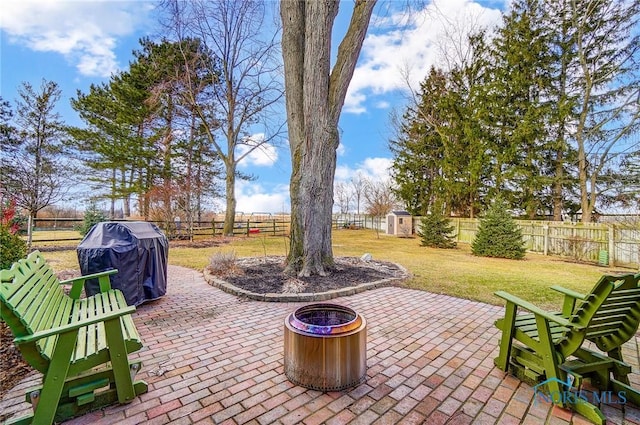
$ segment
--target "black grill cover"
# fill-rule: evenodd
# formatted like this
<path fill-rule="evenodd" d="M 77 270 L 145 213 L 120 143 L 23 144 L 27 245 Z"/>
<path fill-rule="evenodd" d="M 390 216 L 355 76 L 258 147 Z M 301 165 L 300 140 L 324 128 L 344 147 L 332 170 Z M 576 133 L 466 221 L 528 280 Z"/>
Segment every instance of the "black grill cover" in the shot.
<path fill-rule="evenodd" d="M 146 222 L 102 222 L 93 226 L 89 232 L 77 247 L 78 261 L 83 275 L 95 273 L 111 269 L 117 269 L 118 273 L 110 276 L 111 282 L 111 287 L 122 291 L 128 304 L 137 306 L 146 301 L 153 300 L 165 295 L 167 283 L 168 239 L 156 225 Z M 100 291 L 97 279 L 90 279 L 85 282 L 85 291 L 88 296 L 94 295 Z"/>

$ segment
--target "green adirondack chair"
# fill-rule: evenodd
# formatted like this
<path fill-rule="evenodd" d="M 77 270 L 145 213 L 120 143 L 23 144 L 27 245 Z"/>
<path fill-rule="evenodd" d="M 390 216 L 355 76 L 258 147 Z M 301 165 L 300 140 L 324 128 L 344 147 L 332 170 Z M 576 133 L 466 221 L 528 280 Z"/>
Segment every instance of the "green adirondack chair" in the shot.
<path fill-rule="evenodd" d="M 11 270 L 0 270 L 0 316 L 13 331 L 15 343 L 28 363 L 43 374 L 43 386 L 26 391 L 26 400 L 33 405 L 33 414 L 8 420 L 6 424 L 30 424 L 45 425 L 71 418 L 116 402 L 129 403 L 138 395 L 147 391 L 147 384 L 143 381 L 133 381 L 135 374 L 140 370 L 141 362 L 129 361 L 128 354 L 142 348 L 142 342 L 131 315 L 136 307 L 128 306 L 121 291 L 111 289 L 109 275 L 118 272 L 113 270 L 60 282 L 38 251 L 12 265 Z M 91 278 L 99 279 L 100 293 L 80 299 L 83 282 Z M 63 289 L 63 284 L 72 285 L 68 296 Z"/>
<path fill-rule="evenodd" d="M 604 424 L 606 420 L 603 414 L 587 395 L 599 394 L 598 400 L 607 390 L 616 395 L 622 394 L 624 401 L 640 406 L 640 392 L 632 388 L 627 375 L 631 372 L 631 367 L 622 358 L 622 345 L 636 335 L 640 321 L 640 274 L 605 275 L 596 284 L 590 293 L 582 294 L 557 286 L 550 287 L 564 295 L 562 312 L 547 312 L 530 303 L 503 291 L 499 291 L 494 294 L 506 301 L 505 316 L 494 323 L 502 331 L 499 354 L 494 363 L 499 369 L 510 372 L 538 389 L 543 388 L 557 406 L 573 409 L 596 424 Z M 528 310 L 527 314 L 518 314 L 519 309 Z"/>

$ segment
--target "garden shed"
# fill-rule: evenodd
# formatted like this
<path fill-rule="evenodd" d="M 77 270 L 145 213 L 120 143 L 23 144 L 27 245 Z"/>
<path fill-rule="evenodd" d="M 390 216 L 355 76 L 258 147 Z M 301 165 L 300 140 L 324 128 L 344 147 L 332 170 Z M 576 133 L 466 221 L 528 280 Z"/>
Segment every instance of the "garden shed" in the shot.
<path fill-rule="evenodd" d="M 153 300 L 165 295 L 167 286 L 168 240 L 162 231 L 154 224 L 140 221 L 128 222 L 102 222 L 94 225 L 77 248 L 78 261 L 83 275 L 95 273 L 110 269 L 118 269 L 118 273 L 110 277 L 112 288 L 121 290 L 128 304 L 137 306 L 146 301 Z M 89 296 L 99 292 L 99 286 L 96 278 L 85 281 L 85 291 Z"/>
<path fill-rule="evenodd" d="M 402 210 L 400 211 L 391 211 L 391 213 L 387 215 L 386 222 L 387 220 L 387 228 L 385 233 L 398 236 L 411 236 L 413 232 L 413 220 L 411 214 L 406 211 Z"/>

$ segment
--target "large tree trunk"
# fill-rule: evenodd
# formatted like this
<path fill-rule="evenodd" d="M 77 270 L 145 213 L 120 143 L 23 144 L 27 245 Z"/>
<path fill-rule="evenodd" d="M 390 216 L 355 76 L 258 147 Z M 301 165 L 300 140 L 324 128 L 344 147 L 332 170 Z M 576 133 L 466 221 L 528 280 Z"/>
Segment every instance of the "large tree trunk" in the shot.
<path fill-rule="evenodd" d="M 336 165 L 336 151 L 339 141 L 337 125 L 346 94 L 364 38 L 375 1 L 356 0 L 348 31 L 340 45 L 334 69 L 330 72 L 331 46 L 331 32 L 338 9 L 339 1 L 292 1 L 282 0 L 280 9 L 283 24 L 282 47 L 285 70 L 286 99 L 289 139 L 291 149 L 292 171 L 290 185 L 291 207 L 291 233 L 289 254 L 287 260 L 287 271 L 303 276 L 315 274 L 325 275 L 334 268 L 331 240 L 331 228 L 333 201 L 333 183 Z"/>
<path fill-rule="evenodd" d="M 224 236 L 233 236 L 235 224 L 236 205 L 235 188 L 235 167 L 229 167 L 227 164 L 226 169 L 225 187 L 226 191 L 225 199 L 226 197 L 226 208 L 223 232 Z"/>
<path fill-rule="evenodd" d="M 564 166 L 563 168 L 564 160 L 564 150 L 560 148 L 556 150 L 554 179 L 552 189 L 552 197 L 553 221 L 562 221 L 562 216 L 564 204 L 563 192 Z"/>
<path fill-rule="evenodd" d="M 564 169 L 566 159 L 565 154 L 568 150 L 565 140 L 567 132 L 566 130 L 567 124 L 567 105 L 569 101 L 567 94 L 569 55 L 567 51 L 566 43 L 561 43 L 562 53 L 561 58 L 559 78 L 559 92 L 557 101 L 558 115 L 555 155 L 555 167 L 552 190 L 553 216 L 553 221 L 561 221 L 563 217 L 564 201 L 565 172 Z M 562 25 L 562 41 L 568 38 L 566 26 Z"/>

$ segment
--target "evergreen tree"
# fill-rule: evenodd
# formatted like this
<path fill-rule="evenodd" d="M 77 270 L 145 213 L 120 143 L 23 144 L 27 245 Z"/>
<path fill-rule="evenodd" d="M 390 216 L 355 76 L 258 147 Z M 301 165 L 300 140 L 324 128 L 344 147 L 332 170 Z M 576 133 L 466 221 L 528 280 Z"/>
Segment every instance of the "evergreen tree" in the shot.
<path fill-rule="evenodd" d="M 549 51 L 549 34 L 541 0 L 517 0 L 512 5 L 493 42 L 492 57 L 492 81 L 489 85 L 488 95 L 488 124 L 493 128 L 494 142 L 492 152 L 495 159 L 493 175 L 496 180 L 495 189 L 509 204 L 522 209 L 530 219 L 551 209 L 548 188 L 551 184 L 553 167 L 549 165 L 552 147 L 547 125 L 551 103 L 542 93 L 548 92 L 551 82 L 549 68 L 553 58 Z"/>
<path fill-rule="evenodd" d="M 616 180 L 621 183 L 614 196 L 614 201 L 624 207 L 637 208 L 637 211 L 640 211 L 640 150 L 626 155 L 621 164 L 621 172 L 615 176 Z"/>
<path fill-rule="evenodd" d="M 507 205 L 501 198 L 497 198 L 488 210 L 484 218 L 481 219 L 477 233 L 472 245 L 472 250 L 473 254 L 479 256 L 494 257 L 512 259 L 524 259 L 525 251 L 521 230 L 507 211 Z"/>
<path fill-rule="evenodd" d="M 82 225 L 78 229 L 79 233 L 84 236 L 89 232 L 94 225 L 98 223 L 107 221 L 108 219 L 105 213 L 97 207 L 96 203 L 93 201 L 85 211 Z"/>
<path fill-rule="evenodd" d="M 421 246 L 450 249 L 456 247 L 456 243 L 455 238 L 452 234 L 454 228 L 449 219 L 442 214 L 440 208 L 433 208 L 431 213 L 422 218 L 418 232 L 417 232 L 421 239 Z"/>
<path fill-rule="evenodd" d="M 17 136 L 17 129 L 12 125 L 13 112 L 10 103 L 6 101 L 0 95 L 0 145 L 1 159 L 6 153 L 13 152 L 20 143 Z"/>
<path fill-rule="evenodd" d="M 485 31 L 468 35 L 469 50 L 468 57 L 449 71 L 446 95 L 438 105 L 440 115 L 444 117 L 441 129 L 445 154 L 443 164 L 443 193 L 439 201 L 445 206 L 445 212 L 473 218 L 484 204 L 491 178 L 490 173 L 490 135 L 482 119 L 486 101 L 486 88 L 489 66 Z"/>
<path fill-rule="evenodd" d="M 397 187 L 397 195 L 403 199 L 412 213 L 423 215 L 435 204 L 444 205 L 444 212 L 473 217 L 483 204 L 489 178 L 488 138 L 487 127 L 480 119 L 485 96 L 484 87 L 486 82 L 487 58 L 484 32 L 469 36 L 470 58 L 447 72 L 433 68 L 422 84 L 416 103 L 409 108 L 404 116 L 400 136 L 389 144 L 395 156 L 392 170 Z"/>
<path fill-rule="evenodd" d="M 403 116 L 397 139 L 389 141 L 389 147 L 394 156 L 392 171 L 392 176 L 396 184 L 396 194 L 405 204 L 408 211 L 414 215 L 425 215 L 430 209 L 434 201 L 442 195 L 442 164 L 445 152 L 440 130 L 444 124 L 441 120 L 437 106 L 445 92 L 446 76 L 442 71 L 432 67 L 428 76 L 421 84 L 418 105 L 410 106 Z"/>
<path fill-rule="evenodd" d="M 544 16 L 547 22 L 549 37 L 548 51 L 552 56 L 552 61 L 548 69 L 543 71 L 550 77 L 551 85 L 541 93 L 549 102 L 549 114 L 547 124 L 548 131 L 551 138 L 551 150 L 547 159 L 550 169 L 548 173 L 551 177 L 550 194 L 553 220 L 558 221 L 562 220 L 563 212 L 568 209 L 577 211 L 580 207 L 571 207 L 571 196 L 577 186 L 577 174 L 575 165 L 577 161 L 577 151 L 570 142 L 570 137 L 574 122 L 574 111 L 577 105 L 578 97 L 570 76 L 579 74 L 575 62 L 575 30 L 567 16 L 567 2 L 563 0 L 551 0 L 543 3 L 545 10 Z"/>
<path fill-rule="evenodd" d="M 63 150 L 67 134 L 61 115 L 55 111 L 62 94 L 58 84 L 52 81 L 43 80 L 39 89 L 34 88 L 31 84 L 24 82 L 18 92 L 20 98 L 16 101 L 16 113 L 13 125 L 4 124 L 0 166 L 0 193 L 6 198 L 15 199 L 17 206 L 27 211 L 31 220 L 35 218 L 40 210 L 61 200 L 65 197 L 69 187 L 67 180 L 74 166 L 66 160 Z M 32 227 L 29 226 L 27 246 L 31 247 Z M 8 119 L 5 109 L 3 119 Z"/>
<path fill-rule="evenodd" d="M 93 187 L 93 197 L 110 199 L 113 212 L 115 199 L 122 199 L 126 218 L 131 215 L 131 196 L 137 193 L 144 193 L 156 174 L 155 157 L 158 151 L 155 147 L 150 128 L 153 116 L 153 109 L 149 105 L 150 89 L 145 81 L 144 76 L 129 72 L 123 72 L 112 76 L 108 83 L 99 85 L 91 85 L 88 93 L 77 92 L 77 97 L 71 100 L 72 107 L 78 112 L 87 127 L 69 129 L 80 159 L 88 170 L 89 180 Z"/>
<path fill-rule="evenodd" d="M 206 103 L 217 83 L 216 77 L 204 72 L 215 68 L 212 56 L 197 39 L 188 39 L 180 43 L 164 41 L 156 43 L 143 38 L 141 50 L 134 52 L 135 58 L 128 71 L 112 76 L 107 84 L 91 86 L 88 94 L 79 93 L 71 104 L 88 126 L 82 129 L 74 128 L 72 132 L 84 163 L 92 171 L 91 178 L 100 196 L 112 200 L 111 214 L 116 199 L 123 199 L 125 217 L 130 215 L 130 197 L 138 193 L 141 214 L 148 218 L 151 192 L 159 194 L 170 219 L 175 215 L 172 210 L 179 207 L 189 219 L 200 214 L 202 197 L 216 194 L 216 180 L 219 170 L 216 163 L 218 159 L 202 129 L 202 120 L 213 119 L 206 113 L 194 110 L 192 101 Z"/>

